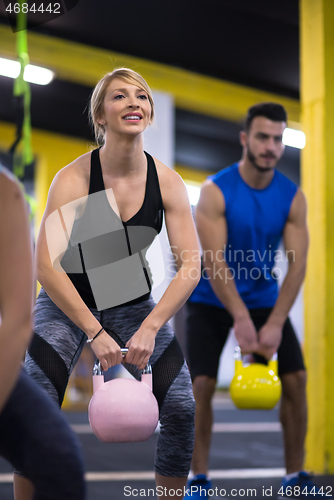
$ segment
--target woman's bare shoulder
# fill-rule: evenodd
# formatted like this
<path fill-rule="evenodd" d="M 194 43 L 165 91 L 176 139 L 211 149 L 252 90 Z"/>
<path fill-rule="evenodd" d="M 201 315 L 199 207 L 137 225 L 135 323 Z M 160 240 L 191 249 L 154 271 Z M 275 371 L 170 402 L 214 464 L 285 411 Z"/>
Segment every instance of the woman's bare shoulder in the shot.
<path fill-rule="evenodd" d="M 90 176 L 90 159 L 91 153 L 86 153 L 81 156 L 77 158 L 73 161 L 59 170 L 55 177 L 63 182 L 69 181 L 71 180 L 79 182 L 81 181 L 88 180 Z"/>
<path fill-rule="evenodd" d="M 188 197 L 185 185 L 183 180 L 177 172 L 163 164 L 160 160 L 154 159 L 156 165 L 159 181 L 160 189 L 165 209 L 175 204 L 176 203 L 179 207 L 182 203 L 188 204 Z"/>
<path fill-rule="evenodd" d="M 59 170 L 53 180 L 51 185 L 51 189 L 63 189 L 66 191 L 72 191 L 73 194 L 83 196 L 88 193 L 90 174 L 90 153 L 86 153 L 73 161 Z"/>
<path fill-rule="evenodd" d="M 52 208 L 61 206 L 62 205 L 87 196 L 89 191 L 90 167 L 90 153 L 86 153 L 59 170 L 55 176 L 51 184 L 48 197 L 48 203 Z"/>
<path fill-rule="evenodd" d="M 155 158 L 154 159 L 158 175 L 160 186 L 160 187 L 164 187 L 166 188 L 175 186 L 180 185 L 180 187 L 183 183 L 183 181 L 181 177 L 177 172 L 172 169 L 168 167 L 159 160 Z"/>

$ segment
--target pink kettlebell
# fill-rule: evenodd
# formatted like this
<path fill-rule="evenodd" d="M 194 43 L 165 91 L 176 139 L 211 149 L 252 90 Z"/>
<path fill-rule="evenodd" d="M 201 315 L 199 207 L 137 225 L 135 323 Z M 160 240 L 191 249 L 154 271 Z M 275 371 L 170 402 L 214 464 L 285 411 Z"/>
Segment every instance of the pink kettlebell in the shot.
<path fill-rule="evenodd" d="M 93 395 L 90 401 L 88 411 L 89 423 L 94 433 L 101 441 L 108 442 L 134 442 L 147 440 L 154 432 L 158 424 L 159 414 L 158 404 L 156 399 L 152 392 L 152 370 L 150 364 L 143 370 L 141 382 L 133 379 L 120 378 L 104 382 L 104 377 L 100 362 L 97 360 L 94 366 L 93 373 Z M 122 353 L 127 354 L 128 348 L 122 348 Z"/>

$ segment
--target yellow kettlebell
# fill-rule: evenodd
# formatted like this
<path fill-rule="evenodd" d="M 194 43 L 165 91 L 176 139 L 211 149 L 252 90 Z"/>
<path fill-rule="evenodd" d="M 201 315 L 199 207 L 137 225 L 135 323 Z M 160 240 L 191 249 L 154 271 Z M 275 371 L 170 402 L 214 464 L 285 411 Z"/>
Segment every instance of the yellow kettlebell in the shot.
<path fill-rule="evenodd" d="M 281 382 L 277 374 L 277 354 L 268 362 L 268 365 L 257 363 L 243 364 L 241 350 L 238 345 L 235 349 L 235 374 L 230 385 L 230 392 L 231 398 L 235 405 L 240 409 L 273 409 L 279 401 L 281 394 Z"/>

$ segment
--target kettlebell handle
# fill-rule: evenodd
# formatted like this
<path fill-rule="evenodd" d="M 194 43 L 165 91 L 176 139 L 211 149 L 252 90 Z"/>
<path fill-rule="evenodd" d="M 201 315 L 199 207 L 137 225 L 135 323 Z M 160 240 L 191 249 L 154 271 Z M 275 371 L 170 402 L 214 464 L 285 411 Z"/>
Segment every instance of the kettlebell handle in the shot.
<path fill-rule="evenodd" d="M 93 375 L 101 375 L 103 374 L 103 370 L 100 361 L 97 359 L 94 365 L 93 370 Z M 142 370 L 142 374 L 150 374 L 152 373 L 152 369 L 150 364 L 147 364 L 145 368 Z M 123 357 L 127 354 L 129 349 L 125 347 L 126 348 L 121 348 L 121 350 Z"/>
<path fill-rule="evenodd" d="M 235 348 L 234 355 L 234 359 L 237 361 L 241 361 L 242 359 L 241 349 L 239 345 L 238 344 Z M 276 361 L 277 359 L 277 353 L 278 352 L 274 353 L 270 361 Z"/>

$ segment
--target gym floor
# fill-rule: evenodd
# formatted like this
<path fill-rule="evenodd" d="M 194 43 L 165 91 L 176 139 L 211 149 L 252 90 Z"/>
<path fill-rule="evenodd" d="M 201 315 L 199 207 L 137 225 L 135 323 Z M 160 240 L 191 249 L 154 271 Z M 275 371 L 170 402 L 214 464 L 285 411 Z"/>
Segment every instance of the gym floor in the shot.
<path fill-rule="evenodd" d="M 254 497 L 269 497 L 276 498 L 284 470 L 284 460 L 281 429 L 278 419 L 278 408 L 271 411 L 244 411 L 235 409 L 227 394 L 218 392 L 214 400 L 215 423 L 210 458 L 210 472 L 214 489 L 212 499 L 227 497 L 233 498 Z M 141 443 L 131 443 L 109 444 L 101 443 L 92 433 L 89 426 L 86 412 L 65 412 L 67 419 L 77 433 L 82 444 L 86 463 L 88 492 L 87 500 L 98 500 L 134 498 L 157 498 L 154 494 L 154 477 L 153 466 L 156 438 L 156 432 L 148 441 Z M 13 500 L 11 466 L 0 457 L 0 500 Z M 334 476 L 320 476 L 315 478 L 316 485 L 324 487 L 324 500 L 327 493 L 334 493 Z"/>

